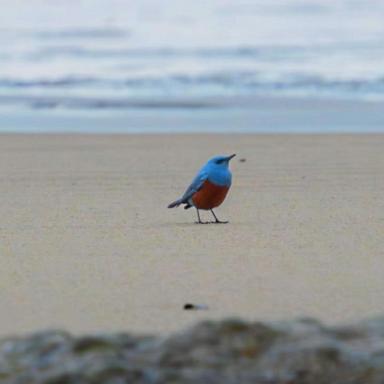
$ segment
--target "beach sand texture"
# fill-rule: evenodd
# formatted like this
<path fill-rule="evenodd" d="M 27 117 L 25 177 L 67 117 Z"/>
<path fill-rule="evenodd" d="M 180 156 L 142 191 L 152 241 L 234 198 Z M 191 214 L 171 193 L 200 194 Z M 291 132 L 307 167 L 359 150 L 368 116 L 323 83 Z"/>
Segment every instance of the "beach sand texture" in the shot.
<path fill-rule="evenodd" d="M 239 316 L 249 319 L 277 319 L 311 315 L 330 323 L 358 319 L 384 312 L 382 294 L 384 290 L 382 241 L 384 232 L 384 135 L 58 135 L 0 135 L 0 284 L 0 334 L 19 333 L 48 328 L 64 328 L 76 332 L 124 330 L 152 332 L 176 330 L 200 319 Z M 197 170 L 211 155 L 238 153 L 232 163 L 233 185 L 226 202 L 216 211 L 219 218 L 231 220 L 228 225 L 195 225 L 195 212 L 181 209 L 167 210 L 166 205 L 182 194 Z M 207 304 L 209 311 L 182 311 L 185 303 Z"/>

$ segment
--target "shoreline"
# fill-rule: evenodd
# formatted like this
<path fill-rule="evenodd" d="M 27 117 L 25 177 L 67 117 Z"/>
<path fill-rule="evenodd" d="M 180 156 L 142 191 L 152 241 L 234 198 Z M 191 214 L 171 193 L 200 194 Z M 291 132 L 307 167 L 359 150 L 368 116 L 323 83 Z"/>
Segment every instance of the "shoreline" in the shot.
<path fill-rule="evenodd" d="M 102 102 L 96 100 L 97 108 L 84 109 L 73 100 L 73 108 L 67 109 L 60 107 L 60 102 L 56 102 L 50 107 L 48 102 L 37 103 L 35 109 L 21 105 L 17 107 L 1 106 L 2 118 L 0 132 L 39 133 L 152 133 L 260 133 L 264 134 L 273 133 L 384 133 L 384 102 L 376 101 L 367 101 L 282 97 L 220 97 L 173 99 L 166 101 L 157 100 L 123 99 L 121 108 L 110 108 Z"/>

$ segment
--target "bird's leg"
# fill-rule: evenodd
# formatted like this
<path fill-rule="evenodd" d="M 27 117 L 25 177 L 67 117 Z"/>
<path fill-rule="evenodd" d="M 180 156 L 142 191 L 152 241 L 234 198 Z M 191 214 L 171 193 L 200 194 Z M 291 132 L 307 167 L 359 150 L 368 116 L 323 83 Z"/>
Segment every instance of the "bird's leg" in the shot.
<path fill-rule="evenodd" d="M 197 217 L 198 215 L 198 221 L 194 223 L 199 224 L 207 224 L 207 222 L 205 222 L 201 221 L 200 214 L 199 215 L 199 211 L 196 207 Z"/>
<path fill-rule="evenodd" d="M 200 218 L 199 210 L 196 208 L 197 215 L 198 217 L 198 221 L 195 223 L 199 224 L 202 224 L 202 222 Z"/>
<path fill-rule="evenodd" d="M 215 219 L 215 222 L 213 223 L 218 223 L 225 224 L 229 222 L 227 221 L 220 221 L 217 217 L 212 209 L 210 209 L 210 210 L 213 215 Z"/>

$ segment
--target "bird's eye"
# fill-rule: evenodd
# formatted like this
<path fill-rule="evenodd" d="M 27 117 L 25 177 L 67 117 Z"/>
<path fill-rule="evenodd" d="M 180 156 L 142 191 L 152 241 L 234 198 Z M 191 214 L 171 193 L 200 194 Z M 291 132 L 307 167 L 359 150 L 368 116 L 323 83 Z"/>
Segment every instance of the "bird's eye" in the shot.
<path fill-rule="evenodd" d="M 216 160 L 216 164 L 221 164 L 222 162 L 222 160 Z"/>

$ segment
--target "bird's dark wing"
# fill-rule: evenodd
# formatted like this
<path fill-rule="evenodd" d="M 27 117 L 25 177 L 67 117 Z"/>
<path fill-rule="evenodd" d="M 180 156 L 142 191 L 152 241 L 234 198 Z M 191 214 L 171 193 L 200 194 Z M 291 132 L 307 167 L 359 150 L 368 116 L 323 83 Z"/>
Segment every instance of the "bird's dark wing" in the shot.
<path fill-rule="evenodd" d="M 188 201 L 195 193 L 201 189 L 205 181 L 207 180 L 208 176 L 205 172 L 200 172 L 195 178 L 185 192 L 181 199 L 183 203 L 184 202 L 188 202 Z"/>
<path fill-rule="evenodd" d="M 182 204 L 188 203 L 189 199 L 198 191 L 200 190 L 206 180 L 207 180 L 208 176 L 207 172 L 201 170 L 194 179 L 181 198 L 170 204 L 168 207 L 171 208 L 178 206 Z"/>

